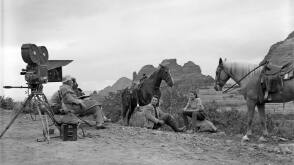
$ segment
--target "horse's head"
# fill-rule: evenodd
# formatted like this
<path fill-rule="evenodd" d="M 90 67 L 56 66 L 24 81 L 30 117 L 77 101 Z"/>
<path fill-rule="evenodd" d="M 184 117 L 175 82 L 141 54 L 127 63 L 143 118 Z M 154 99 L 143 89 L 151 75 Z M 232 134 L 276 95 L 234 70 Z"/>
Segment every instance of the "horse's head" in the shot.
<path fill-rule="evenodd" d="M 215 87 L 214 87 L 216 91 L 221 91 L 223 87 L 230 78 L 230 76 L 225 69 L 222 58 L 219 59 L 219 64 L 216 70 L 215 83 Z"/>
<path fill-rule="evenodd" d="M 172 87 L 173 85 L 173 81 L 170 74 L 169 69 L 167 66 L 164 66 L 160 64 L 159 67 L 159 74 L 164 81 L 168 84 L 168 86 Z"/>

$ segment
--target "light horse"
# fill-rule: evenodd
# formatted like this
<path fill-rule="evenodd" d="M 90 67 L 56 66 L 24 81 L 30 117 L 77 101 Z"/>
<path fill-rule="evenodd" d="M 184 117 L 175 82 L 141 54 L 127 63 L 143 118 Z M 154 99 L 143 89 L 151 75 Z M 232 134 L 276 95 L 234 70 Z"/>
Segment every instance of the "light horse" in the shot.
<path fill-rule="evenodd" d="M 219 60 L 219 64 L 216 71 L 215 84 L 215 90 L 222 91 L 222 88 L 230 78 L 234 80 L 241 88 L 241 93 L 244 97 L 247 103 L 248 115 L 248 125 L 246 134 L 243 136 L 242 141 L 248 141 L 251 134 L 252 136 L 252 124 L 254 116 L 255 107 L 257 107 L 259 112 L 260 120 L 262 128 L 262 134 L 258 141 L 266 141 L 265 137 L 269 136 L 268 135 L 268 131 L 266 126 L 265 115 L 265 103 L 282 103 L 292 101 L 294 100 L 294 79 L 292 79 L 285 81 L 281 92 L 276 92 L 278 93 L 271 94 L 271 101 L 264 101 L 260 102 L 259 95 L 260 89 L 261 91 L 260 84 L 260 78 L 262 67 L 260 67 L 253 72 L 248 75 L 245 79 L 241 80 L 241 79 L 254 69 L 258 67 L 258 65 L 254 65 L 250 64 L 245 65 L 240 63 L 232 63 L 224 61 L 220 58 Z"/>
<path fill-rule="evenodd" d="M 142 83 L 140 88 L 137 87 L 129 89 L 127 88 L 123 90 L 122 95 L 122 120 L 126 126 L 127 124 L 128 126 L 130 118 L 134 111 L 137 106 L 137 105 L 142 106 L 149 104 L 151 100 L 153 95 L 157 95 L 159 98 L 161 97 L 160 86 L 163 79 L 166 82 L 168 86 L 172 87 L 173 85 L 173 81 L 170 74 L 169 69 L 167 66 L 159 65 L 159 68 L 155 71 L 146 79 Z"/>

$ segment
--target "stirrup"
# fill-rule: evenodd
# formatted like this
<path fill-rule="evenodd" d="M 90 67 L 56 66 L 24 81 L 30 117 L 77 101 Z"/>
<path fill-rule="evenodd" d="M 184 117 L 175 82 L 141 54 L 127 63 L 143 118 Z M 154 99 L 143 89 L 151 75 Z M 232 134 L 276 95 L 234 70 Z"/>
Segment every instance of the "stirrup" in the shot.
<path fill-rule="evenodd" d="M 265 91 L 264 99 L 267 100 L 269 96 L 269 92 L 267 91 Z"/>
<path fill-rule="evenodd" d="M 268 94 L 267 100 L 270 101 L 272 100 L 271 96 L 269 95 Z"/>

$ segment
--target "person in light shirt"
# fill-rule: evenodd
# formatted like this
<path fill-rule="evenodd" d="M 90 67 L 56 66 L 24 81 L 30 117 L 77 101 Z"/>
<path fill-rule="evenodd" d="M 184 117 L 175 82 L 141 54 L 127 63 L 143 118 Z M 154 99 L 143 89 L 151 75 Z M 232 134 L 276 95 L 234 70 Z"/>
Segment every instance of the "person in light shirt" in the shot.
<path fill-rule="evenodd" d="M 193 113 L 195 113 L 197 120 L 201 121 L 205 120 L 204 106 L 203 107 L 202 102 L 198 95 L 196 91 L 190 91 L 189 94 L 189 98 L 187 103 L 185 107 L 183 108 L 182 115 L 184 122 L 185 125 L 188 130 L 189 128 L 190 123 L 189 125 L 188 117 L 190 117 L 192 118 Z"/>

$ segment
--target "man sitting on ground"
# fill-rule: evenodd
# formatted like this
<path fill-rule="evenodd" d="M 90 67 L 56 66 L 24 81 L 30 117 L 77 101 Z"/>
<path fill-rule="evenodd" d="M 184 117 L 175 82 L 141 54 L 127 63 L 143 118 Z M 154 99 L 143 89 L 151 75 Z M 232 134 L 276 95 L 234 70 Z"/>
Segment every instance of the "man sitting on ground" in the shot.
<path fill-rule="evenodd" d="M 95 125 L 97 129 L 105 129 L 103 115 L 101 108 L 99 108 L 97 102 L 93 100 L 83 100 L 78 98 L 75 93 L 72 87 L 73 85 L 72 77 L 68 76 L 63 79 L 63 84 L 60 86 L 59 93 L 62 103 L 62 108 L 63 110 L 68 112 L 72 112 L 77 115 L 82 117 L 83 116 L 93 115 L 94 120 L 96 121 L 96 125 Z"/>
<path fill-rule="evenodd" d="M 153 129 L 157 129 L 163 125 L 165 124 L 169 126 L 176 132 L 183 132 L 185 128 L 178 128 L 176 122 L 173 117 L 170 114 L 162 112 L 158 106 L 158 102 L 159 100 L 158 96 L 154 95 L 152 98 L 151 103 L 147 105 L 142 107 L 142 110 L 144 113 L 147 121 L 146 122 L 144 125 L 145 127 Z"/>

